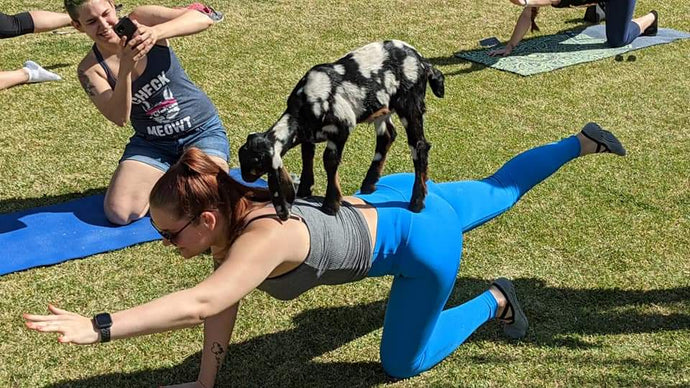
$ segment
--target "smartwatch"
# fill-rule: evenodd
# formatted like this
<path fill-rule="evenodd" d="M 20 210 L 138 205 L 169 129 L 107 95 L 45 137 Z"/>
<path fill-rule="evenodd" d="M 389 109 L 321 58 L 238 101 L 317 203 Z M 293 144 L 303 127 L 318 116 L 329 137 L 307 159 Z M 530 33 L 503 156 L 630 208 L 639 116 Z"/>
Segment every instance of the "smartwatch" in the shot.
<path fill-rule="evenodd" d="M 110 342 L 110 328 L 112 325 L 112 321 L 111 317 L 109 313 L 101 313 L 93 316 L 93 322 L 94 326 L 100 333 L 100 343 Z"/>

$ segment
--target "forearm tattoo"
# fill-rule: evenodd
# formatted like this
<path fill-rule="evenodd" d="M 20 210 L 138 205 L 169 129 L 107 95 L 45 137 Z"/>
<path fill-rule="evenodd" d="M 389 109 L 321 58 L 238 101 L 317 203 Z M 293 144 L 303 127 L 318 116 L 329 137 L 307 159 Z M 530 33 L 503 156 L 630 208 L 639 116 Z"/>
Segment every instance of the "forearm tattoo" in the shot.
<path fill-rule="evenodd" d="M 95 96 L 94 86 L 93 85 L 90 81 L 88 77 L 83 70 L 79 70 L 78 73 L 78 77 L 81 84 L 87 95 L 91 96 Z"/>
<path fill-rule="evenodd" d="M 216 369 L 216 373 L 217 373 L 221 366 L 224 356 L 225 351 L 221 345 L 221 344 L 217 342 L 213 342 L 212 346 L 211 351 L 215 356 L 217 363 Z"/>

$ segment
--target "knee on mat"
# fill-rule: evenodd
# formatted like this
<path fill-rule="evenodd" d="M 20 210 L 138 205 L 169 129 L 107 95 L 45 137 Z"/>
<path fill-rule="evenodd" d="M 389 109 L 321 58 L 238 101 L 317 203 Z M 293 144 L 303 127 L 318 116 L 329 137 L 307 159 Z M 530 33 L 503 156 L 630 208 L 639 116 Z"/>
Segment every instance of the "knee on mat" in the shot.
<path fill-rule="evenodd" d="M 126 225 L 143 217 L 145 213 L 144 211 L 137 212 L 130 207 L 117 203 L 113 203 L 110 201 L 106 201 L 104 204 L 104 211 L 107 219 L 112 223 L 118 225 Z"/>
<path fill-rule="evenodd" d="M 624 46 L 628 44 L 623 38 L 613 37 L 615 38 L 608 38 L 607 41 L 608 45 L 612 48 L 616 48 Z"/>

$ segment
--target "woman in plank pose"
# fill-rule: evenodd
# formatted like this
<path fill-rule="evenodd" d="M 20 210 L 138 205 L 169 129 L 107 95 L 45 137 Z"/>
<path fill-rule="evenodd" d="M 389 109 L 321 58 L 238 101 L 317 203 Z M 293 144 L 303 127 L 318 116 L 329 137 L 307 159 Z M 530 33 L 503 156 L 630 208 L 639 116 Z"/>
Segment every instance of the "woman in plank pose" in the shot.
<path fill-rule="evenodd" d="M 212 388 L 227 349 L 241 298 L 257 288 L 279 299 L 291 299 L 314 287 L 352 282 L 370 276 L 394 275 L 384 321 L 380 355 L 384 370 L 396 378 L 410 377 L 429 369 L 453 352 L 481 325 L 495 318 L 503 322 L 505 335 L 519 339 L 527 333 L 528 321 L 520 306 L 512 282 L 500 277 L 484 292 L 461 305 L 443 310 L 455 282 L 461 256 L 463 233 L 492 219 L 512 207 L 525 193 L 573 159 L 590 153 L 611 152 L 621 156 L 626 153 L 618 138 L 591 122 L 577 134 L 553 143 L 540 146 L 517 155 L 492 175 L 482 180 L 439 183 L 429 182 L 426 206 L 419 214 L 407 210 L 414 174 L 397 174 L 383 177 L 372 194 L 345 197 L 340 211 L 334 217 L 321 211 L 321 197 L 297 198 L 292 208 L 293 216 L 283 223 L 278 219 L 267 191 L 250 190 L 233 180 L 207 156 L 195 149 L 186 151 L 155 185 L 150 196 L 152 221 L 168 245 L 175 245 L 183 257 L 189 258 L 211 250 L 217 269 L 198 285 L 114 314 L 102 313 L 90 318 L 49 305 L 50 315 L 24 314 L 28 328 L 42 332 L 57 332 L 61 343 L 89 344 L 204 324 L 204 340 L 199 380 L 183 386 Z"/>

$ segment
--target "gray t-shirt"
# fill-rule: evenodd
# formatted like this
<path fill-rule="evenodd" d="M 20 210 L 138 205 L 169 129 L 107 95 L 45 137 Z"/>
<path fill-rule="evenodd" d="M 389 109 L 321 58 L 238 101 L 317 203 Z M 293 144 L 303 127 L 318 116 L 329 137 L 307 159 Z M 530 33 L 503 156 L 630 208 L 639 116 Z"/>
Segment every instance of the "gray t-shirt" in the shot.
<path fill-rule="evenodd" d="M 308 229 L 310 238 L 310 250 L 304 262 L 294 269 L 282 275 L 267 279 L 257 287 L 278 299 L 285 300 L 293 299 L 312 288 L 321 285 L 333 285 L 351 282 L 365 278 L 371 266 L 372 258 L 371 238 L 365 218 L 360 211 L 347 202 L 343 202 L 339 212 L 334 216 L 324 213 L 321 209 L 323 198 L 319 197 L 297 198 L 292 207 L 292 213 L 301 217 Z"/>

